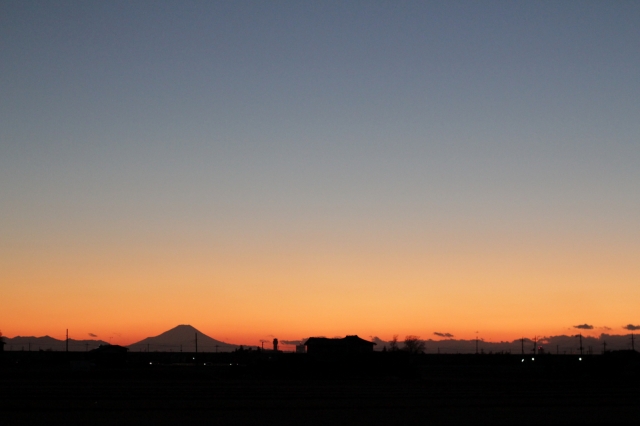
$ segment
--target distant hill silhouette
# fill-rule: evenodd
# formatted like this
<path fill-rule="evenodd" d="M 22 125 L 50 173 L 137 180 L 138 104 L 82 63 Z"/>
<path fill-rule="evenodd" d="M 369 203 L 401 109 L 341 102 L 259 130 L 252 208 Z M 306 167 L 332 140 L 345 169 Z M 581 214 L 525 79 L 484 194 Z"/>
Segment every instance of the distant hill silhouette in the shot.
<path fill-rule="evenodd" d="M 240 346 L 223 342 L 209 337 L 190 325 L 180 325 L 154 337 L 149 337 L 128 346 L 131 352 L 147 351 L 172 352 L 195 352 L 195 335 L 197 334 L 199 352 L 228 352 L 236 350 Z"/>
<path fill-rule="evenodd" d="M 605 341 L 607 350 L 626 350 L 631 349 L 631 343 L 630 334 L 620 335 L 612 335 L 603 333 L 596 337 L 584 335 L 582 341 L 584 354 L 590 351 L 598 354 L 603 352 Z M 578 354 L 580 344 L 576 335 L 580 331 L 576 329 L 576 334 L 551 336 L 545 337 L 539 336 L 536 346 L 548 353 L 571 354 Z M 474 353 L 476 349 L 476 339 L 467 340 L 450 338 L 440 340 L 424 339 L 426 353 L 440 353 L 444 354 L 467 353 Z M 510 341 L 492 342 L 480 340 L 478 344 L 478 350 L 485 353 L 507 352 L 518 354 L 522 352 L 522 343 L 520 339 Z M 374 350 L 378 351 L 390 348 L 390 342 L 383 340 L 376 336 L 372 336 L 371 340 L 377 344 Z M 534 347 L 533 339 L 524 337 L 524 348 L 525 354 L 532 354 Z M 398 347 L 403 348 L 402 337 L 398 342 Z M 637 343 L 636 350 L 640 347 Z"/>
<path fill-rule="evenodd" d="M 4 337 L 6 343 L 5 348 L 6 351 L 18 351 L 22 350 L 26 351 L 30 350 L 35 351 L 41 350 L 66 351 L 66 341 L 53 338 L 49 336 L 38 337 L 32 336 L 17 336 L 12 338 Z M 85 351 L 94 349 L 102 345 L 107 345 L 110 343 L 100 340 L 79 340 L 69 339 L 69 351 Z"/>

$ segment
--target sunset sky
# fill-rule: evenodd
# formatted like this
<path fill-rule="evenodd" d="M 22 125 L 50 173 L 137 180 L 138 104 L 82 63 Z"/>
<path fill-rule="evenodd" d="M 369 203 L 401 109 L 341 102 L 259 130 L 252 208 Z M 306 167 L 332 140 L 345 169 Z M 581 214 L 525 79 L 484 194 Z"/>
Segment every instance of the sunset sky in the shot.
<path fill-rule="evenodd" d="M 489 340 L 575 333 L 574 324 L 593 324 L 590 334 L 627 332 L 621 326 L 640 320 L 640 2 L 436 1 L 235 1 L 0 1 L 0 329 L 6 336 L 43 335 L 84 339 L 90 334 L 125 345 L 186 323 L 219 340 L 255 345 L 272 335 L 282 339 L 353 334 L 390 339 L 393 334 L 433 337 L 433 331 Z"/>

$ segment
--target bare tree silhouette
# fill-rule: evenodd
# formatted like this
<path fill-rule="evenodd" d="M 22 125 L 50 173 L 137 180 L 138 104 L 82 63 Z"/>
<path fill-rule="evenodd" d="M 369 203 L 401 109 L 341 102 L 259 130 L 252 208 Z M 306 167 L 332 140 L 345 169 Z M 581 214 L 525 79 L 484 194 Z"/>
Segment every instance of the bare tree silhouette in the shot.
<path fill-rule="evenodd" d="M 405 337 L 403 350 L 414 354 L 423 353 L 425 349 L 425 343 L 421 340 L 420 340 L 419 336 L 412 335 L 408 335 Z"/>
<path fill-rule="evenodd" d="M 395 351 L 399 350 L 398 343 L 398 335 L 393 335 L 393 337 L 391 341 L 389 343 L 389 350 L 391 351 Z"/>

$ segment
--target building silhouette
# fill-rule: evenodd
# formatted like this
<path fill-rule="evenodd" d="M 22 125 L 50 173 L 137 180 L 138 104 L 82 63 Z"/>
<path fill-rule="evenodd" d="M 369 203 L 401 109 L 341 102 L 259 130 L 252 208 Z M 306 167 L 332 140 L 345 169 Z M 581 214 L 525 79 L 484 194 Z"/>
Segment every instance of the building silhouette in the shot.
<path fill-rule="evenodd" d="M 307 353 L 312 354 L 348 354 L 369 353 L 373 352 L 373 348 L 376 343 L 365 340 L 355 335 L 342 338 L 335 338 L 313 337 L 309 338 L 304 344 Z"/>

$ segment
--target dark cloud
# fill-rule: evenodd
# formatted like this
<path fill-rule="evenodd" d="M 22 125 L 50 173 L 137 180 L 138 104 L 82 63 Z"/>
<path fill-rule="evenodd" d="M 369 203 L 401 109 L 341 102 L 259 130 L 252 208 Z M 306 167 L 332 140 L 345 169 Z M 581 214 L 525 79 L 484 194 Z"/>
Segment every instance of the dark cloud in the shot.
<path fill-rule="evenodd" d="M 576 325 L 572 327 L 578 329 L 591 330 L 595 328 L 593 327 L 595 326 L 584 323 L 586 324 Z"/>
<path fill-rule="evenodd" d="M 433 334 L 437 336 L 448 338 L 452 338 L 455 336 L 449 333 L 434 332 Z"/>
<path fill-rule="evenodd" d="M 93 338 L 98 337 L 96 334 L 92 333 L 88 333 L 88 335 L 91 337 L 95 337 Z"/>
<path fill-rule="evenodd" d="M 621 328 L 632 331 L 636 330 L 640 330 L 640 325 L 637 325 L 629 324 Z"/>
<path fill-rule="evenodd" d="M 606 326 L 601 326 L 603 327 L 597 327 L 604 330 L 611 330 L 611 328 Z"/>

